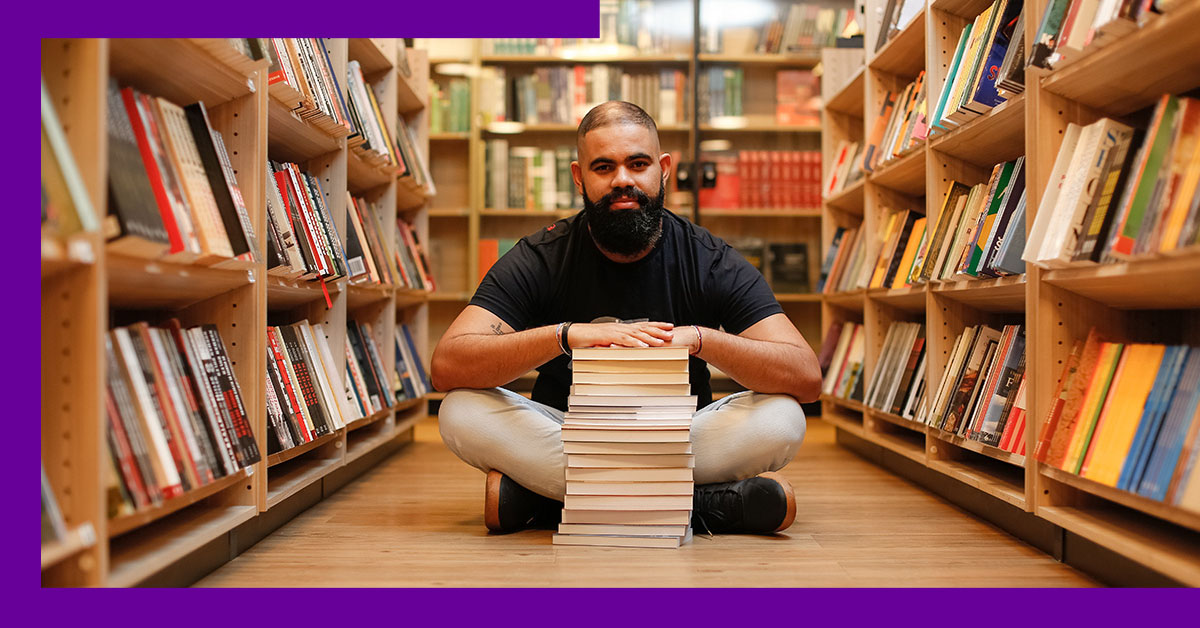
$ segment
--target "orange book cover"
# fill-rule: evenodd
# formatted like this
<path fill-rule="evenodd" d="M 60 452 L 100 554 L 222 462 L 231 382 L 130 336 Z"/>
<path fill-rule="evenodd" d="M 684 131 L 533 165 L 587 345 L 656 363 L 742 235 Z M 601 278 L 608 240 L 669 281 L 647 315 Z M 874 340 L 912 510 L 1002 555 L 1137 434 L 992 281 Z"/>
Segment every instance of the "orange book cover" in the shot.
<path fill-rule="evenodd" d="M 877 255 L 875 268 L 868 285 L 869 289 L 880 287 L 891 257 L 890 253 L 895 247 L 895 240 L 898 236 L 902 221 L 901 216 L 906 212 L 894 212 L 889 217 L 886 229 L 882 235 L 882 241 Z"/>
<path fill-rule="evenodd" d="M 1128 452 L 1165 353 L 1166 346 L 1159 344 L 1129 344 L 1123 352 L 1123 366 L 1119 380 L 1115 379 L 1108 397 L 1113 403 L 1107 404 L 1098 421 L 1096 429 L 1082 467 L 1081 476 L 1115 488 L 1125 457 Z"/>
<path fill-rule="evenodd" d="M 1118 378 L 1124 364 L 1123 343 L 1104 342 L 1102 346 L 1097 364 L 1092 374 L 1084 400 L 1070 434 L 1070 441 L 1061 468 L 1072 473 L 1079 473 L 1083 458 L 1092 438 L 1097 421 L 1108 403 L 1112 382 Z"/>
<path fill-rule="evenodd" d="M 908 285 L 907 281 L 918 249 L 924 240 L 927 221 L 927 217 L 921 217 L 915 221 L 899 265 L 898 270 L 889 288 L 898 288 Z"/>
<path fill-rule="evenodd" d="M 481 238 L 478 243 L 478 258 L 479 270 L 478 279 L 481 282 L 494 263 L 499 259 L 499 239 Z"/>
<path fill-rule="evenodd" d="M 1056 421 L 1057 425 L 1050 439 L 1048 449 L 1042 461 L 1055 467 L 1061 468 L 1070 444 L 1071 435 L 1098 360 L 1102 343 L 1099 333 L 1094 328 L 1089 334 L 1078 360 L 1078 365 L 1065 390 L 1061 392 L 1062 406 Z M 1053 416 L 1047 421 L 1055 422 Z"/>

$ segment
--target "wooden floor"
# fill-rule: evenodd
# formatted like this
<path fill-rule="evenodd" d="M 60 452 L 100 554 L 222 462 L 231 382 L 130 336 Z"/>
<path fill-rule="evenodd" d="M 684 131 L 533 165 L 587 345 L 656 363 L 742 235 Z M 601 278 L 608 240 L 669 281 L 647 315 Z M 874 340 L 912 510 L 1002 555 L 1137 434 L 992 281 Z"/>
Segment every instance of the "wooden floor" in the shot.
<path fill-rule="evenodd" d="M 610 586 L 687 587 L 698 586 L 809 587 L 979 586 L 984 587 L 1095 586 L 1095 582 L 1034 548 L 834 444 L 833 427 L 814 419 L 799 455 L 784 471 L 796 490 L 798 513 L 795 524 L 781 536 L 697 536 L 691 545 L 677 550 L 553 547 L 550 531 L 527 531 L 505 536 L 487 535 L 482 519 L 484 475 L 456 459 L 441 443 L 433 418 L 418 425 L 415 442 L 327 499 L 308 510 L 197 584 L 206 587 L 276 587 L 309 586 L 363 587 L 480 586 Z"/>

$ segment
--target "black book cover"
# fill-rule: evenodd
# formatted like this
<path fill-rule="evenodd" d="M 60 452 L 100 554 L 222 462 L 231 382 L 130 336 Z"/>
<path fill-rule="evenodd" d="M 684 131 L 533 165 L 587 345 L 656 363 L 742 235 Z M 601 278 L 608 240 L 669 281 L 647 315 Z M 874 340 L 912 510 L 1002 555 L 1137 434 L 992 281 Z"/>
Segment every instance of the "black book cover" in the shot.
<path fill-rule="evenodd" d="M 347 338 L 358 364 L 369 395 L 374 406 L 381 407 L 385 406 L 381 392 L 381 384 L 377 378 L 376 372 L 372 367 L 366 352 L 366 346 L 357 323 L 351 320 L 347 324 Z"/>
<path fill-rule="evenodd" d="M 211 400 L 215 405 L 215 422 L 221 433 L 225 450 L 233 456 L 234 470 L 242 468 L 246 454 L 241 448 L 235 436 L 231 413 L 221 389 L 218 367 L 205 334 L 201 330 L 194 328 L 186 331 L 196 350 L 203 382 Z M 191 332 L 198 332 L 195 336 Z"/>
<path fill-rule="evenodd" d="M 290 326 L 279 326 L 279 330 L 298 382 L 297 383 L 313 423 L 313 432 L 314 438 L 328 434 L 332 431 L 316 390 L 316 383 L 313 379 L 314 374 L 310 368 L 295 329 Z"/>
<path fill-rule="evenodd" d="M 268 346 L 267 351 L 267 365 L 270 382 L 274 389 L 277 401 L 280 408 L 283 421 L 283 426 L 289 437 L 292 445 L 304 442 L 296 421 L 303 421 L 303 417 L 296 416 L 284 386 L 282 376 L 272 350 Z"/>
<path fill-rule="evenodd" d="M 151 328 L 151 333 L 157 333 L 172 372 L 166 375 L 175 379 L 182 396 L 188 420 L 196 439 L 204 465 L 213 474 L 210 480 L 225 476 L 224 467 L 219 459 L 215 448 L 218 444 L 214 435 L 210 433 L 210 427 L 201 414 L 198 401 L 193 393 L 191 383 L 171 332 L 165 329 Z M 181 422 L 186 417 L 180 417 Z"/>
<path fill-rule="evenodd" d="M 346 240 L 346 259 L 351 278 L 358 277 L 367 273 L 367 268 L 366 261 L 364 257 L 365 253 L 359 240 L 357 231 L 353 225 L 353 219 L 350 214 L 356 210 L 348 204 L 347 209 L 346 229 L 347 233 Z"/>
<path fill-rule="evenodd" d="M 242 222 L 219 156 L 216 142 L 209 123 L 206 110 L 202 102 L 196 102 L 184 108 L 197 149 L 222 219 L 234 257 L 251 252 L 249 238 L 254 234 L 243 231 Z"/>
<path fill-rule="evenodd" d="M 229 434 L 230 427 L 223 406 L 223 400 L 219 401 L 214 389 L 204 368 L 203 354 L 194 344 L 194 340 L 180 325 L 178 319 L 169 319 L 168 324 L 172 338 L 183 361 L 188 379 L 187 384 L 203 412 L 202 417 L 206 423 L 207 431 L 211 436 L 223 476 L 238 470 L 236 453 Z"/>
<path fill-rule="evenodd" d="M 252 257 L 257 258 L 259 251 L 256 233 L 243 197 L 236 179 L 236 175 L 226 149 L 221 133 L 213 129 L 212 136 L 224 175 L 229 185 L 229 190 L 235 206 L 239 223 L 247 241 Z"/>
<path fill-rule="evenodd" d="M 293 233 L 299 248 L 305 269 L 308 273 L 314 273 L 317 269 L 314 255 L 313 244 L 307 236 L 302 214 L 302 210 L 294 193 L 294 187 L 290 185 L 291 179 L 290 173 L 285 165 L 272 162 L 271 167 L 273 175 L 276 179 L 285 210 L 291 221 Z M 281 183 L 278 181 L 281 177 L 285 180 Z"/>
<path fill-rule="evenodd" d="M 125 236 L 136 236 L 154 243 L 169 245 L 169 238 L 161 217 L 156 199 L 138 147 L 133 128 L 116 82 L 110 79 L 107 92 L 108 122 L 108 212 L 116 217 L 120 233 L 108 233 L 108 240 Z"/>
<path fill-rule="evenodd" d="M 882 286 L 885 288 L 890 288 L 894 280 L 905 251 L 909 238 L 913 236 L 913 228 L 918 216 L 915 212 L 906 210 L 900 234 L 891 253 L 886 272 L 883 279 Z"/>
<path fill-rule="evenodd" d="M 305 174 L 304 178 L 309 188 L 311 196 L 314 200 L 315 217 L 325 239 L 335 279 L 346 275 L 345 252 L 342 247 L 329 209 L 325 202 L 319 183 L 315 177 Z"/>
<path fill-rule="evenodd" d="M 116 359 L 111 337 L 106 334 L 106 360 L 109 391 L 115 400 L 118 411 L 118 416 L 131 447 L 137 470 L 150 501 L 156 504 L 162 502 L 163 496 L 155 478 L 146 439 L 135 417 L 137 411 L 133 404 L 132 395 L 125 380 L 121 375 L 121 368 Z"/>
<path fill-rule="evenodd" d="M 177 439 L 175 431 L 171 429 L 164 406 L 166 401 L 160 397 L 154 373 L 154 369 L 150 355 L 136 326 L 126 329 L 141 373 L 135 373 L 134 377 L 142 377 L 148 391 L 150 401 L 163 435 L 173 460 L 164 462 L 174 464 L 181 482 L 182 490 L 186 492 L 194 487 L 188 473 L 188 463 L 183 456 L 187 455 L 184 443 Z"/>
<path fill-rule="evenodd" d="M 213 355 L 222 392 L 226 402 L 234 430 L 232 435 L 245 455 L 245 459 L 241 462 L 243 467 L 257 463 L 261 458 L 245 408 L 239 386 L 216 325 L 208 324 L 201 327 Z"/>
<path fill-rule="evenodd" d="M 1078 245 L 1075 260 L 1087 259 L 1099 263 L 1107 247 L 1110 231 L 1122 200 L 1126 193 L 1125 188 L 1137 181 L 1129 179 L 1142 150 L 1146 149 L 1146 130 L 1136 127 L 1129 144 L 1126 148 L 1123 162 L 1119 166 L 1119 171 L 1109 170 L 1107 177 L 1117 177 L 1110 195 L 1103 188 L 1095 210 L 1090 217 L 1086 217 L 1083 224 L 1088 226 L 1083 238 Z"/>
<path fill-rule="evenodd" d="M 387 406 L 395 405 L 395 400 L 384 369 L 382 359 L 382 354 L 379 350 L 377 345 L 368 325 L 359 323 L 359 327 L 362 339 L 365 343 L 365 347 L 378 381 Z"/>

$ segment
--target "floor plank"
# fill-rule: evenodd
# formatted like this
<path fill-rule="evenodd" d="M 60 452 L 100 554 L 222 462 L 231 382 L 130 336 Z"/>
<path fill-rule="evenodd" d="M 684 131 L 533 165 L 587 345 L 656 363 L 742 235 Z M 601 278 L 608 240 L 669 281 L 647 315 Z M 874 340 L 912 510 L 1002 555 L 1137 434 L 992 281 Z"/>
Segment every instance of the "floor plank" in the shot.
<path fill-rule="evenodd" d="M 368 587 L 581 586 L 736 586 L 839 587 L 882 586 L 1096 586 L 1094 581 L 1002 531 L 836 445 L 832 426 L 811 420 L 807 438 L 797 458 L 783 471 L 797 491 L 798 520 L 786 533 L 774 537 L 740 536 L 696 537 L 693 543 L 678 550 L 557 547 L 550 545 L 550 531 L 527 531 L 505 536 L 488 536 L 482 522 L 483 475 L 455 458 L 440 442 L 435 419 L 417 425 L 416 441 L 329 498 L 321 502 L 198 583 L 202 587 L 273 587 L 306 586 Z"/>

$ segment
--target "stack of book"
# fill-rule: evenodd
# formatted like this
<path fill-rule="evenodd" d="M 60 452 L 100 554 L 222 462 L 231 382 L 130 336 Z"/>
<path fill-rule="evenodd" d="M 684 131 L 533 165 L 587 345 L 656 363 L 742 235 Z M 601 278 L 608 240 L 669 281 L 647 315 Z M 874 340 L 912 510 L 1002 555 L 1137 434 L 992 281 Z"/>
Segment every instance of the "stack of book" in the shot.
<path fill-rule="evenodd" d="M 563 144 L 551 149 L 532 146 L 510 146 L 508 140 L 500 138 L 487 140 L 485 147 L 486 170 L 485 207 L 492 209 L 547 210 L 582 208 L 582 199 L 574 193 L 574 186 L 569 166 L 575 157 L 575 146 Z"/>
<path fill-rule="evenodd" d="M 407 324 L 397 324 L 394 330 L 394 337 L 396 368 L 394 374 L 393 387 L 396 392 L 395 396 L 398 401 L 422 398 L 431 391 L 432 387 L 411 331 Z"/>
<path fill-rule="evenodd" d="M 267 164 L 267 188 L 268 274 L 303 280 L 334 280 L 347 274 L 345 251 L 333 217 L 332 210 L 327 204 L 318 178 L 301 170 L 297 164 L 273 162 Z"/>
<path fill-rule="evenodd" d="M 877 117 L 870 137 L 863 152 L 862 168 L 868 172 L 873 172 L 879 167 L 924 141 L 928 134 L 928 125 L 926 115 L 926 88 L 924 79 L 925 75 L 923 70 L 917 78 L 898 93 L 886 92 L 881 101 L 881 108 Z"/>
<path fill-rule="evenodd" d="M 289 325 L 267 327 L 267 385 L 266 389 L 268 424 L 267 444 L 269 455 L 311 441 L 340 429 L 363 415 L 348 399 L 348 392 L 327 341 L 326 333 L 322 324 L 311 325 L 305 320 Z"/>
<path fill-rule="evenodd" d="M 1024 331 L 1022 325 L 1006 325 L 999 331 L 985 325 L 969 327 L 959 335 L 934 393 L 919 400 L 918 420 L 941 430 L 1021 455 L 1025 453 L 1026 406 L 1025 355 Z"/>
<path fill-rule="evenodd" d="M 297 115 L 334 137 L 345 137 L 352 132 L 350 117 L 336 73 L 333 68 L 328 49 L 323 39 L 313 38 L 271 38 L 266 46 L 270 63 L 268 74 L 268 86 L 273 97 L 289 106 Z"/>
<path fill-rule="evenodd" d="M 1023 3 L 1018 0 L 996 0 L 973 21 L 964 27 L 932 117 L 933 124 L 939 129 L 951 129 L 987 113 L 1007 99 L 998 92 L 999 83 L 1004 82 L 1008 93 L 1023 90 L 1023 80 L 1019 58 L 1023 41 L 1015 29 L 1024 25 L 1021 19 Z"/>
<path fill-rule="evenodd" d="M 563 449 L 567 457 L 566 490 L 562 522 L 552 541 L 557 545 L 584 545 L 630 547 L 677 547 L 690 540 L 694 458 L 690 441 L 691 418 L 696 409 L 696 396 L 690 395 L 687 347 L 613 348 L 582 348 L 573 350 L 573 383 L 562 430 Z"/>
<path fill-rule="evenodd" d="M 1200 244 L 1200 99 L 1163 95 L 1145 132 L 1106 118 L 1085 126 L 1068 125 L 1045 193 L 1042 198 L 1024 250 L 1023 259 L 1045 268 L 1058 268 L 1076 263 L 1113 262 L 1178 250 Z"/>
<path fill-rule="evenodd" d="M 1038 439 L 1034 455 L 1040 462 L 1109 486 L 1200 513 L 1200 423 L 1200 348 L 1194 346 L 1111 342 L 1094 328 L 1083 343 L 1077 341 L 1064 365 L 1051 406 Z"/>
<path fill-rule="evenodd" d="M 1029 66 L 1046 70 L 1062 68 L 1107 45 L 1151 21 L 1160 13 L 1182 2 L 1152 2 L 1097 0 L 1048 0 L 1031 51 Z"/>
<path fill-rule="evenodd" d="M 925 348 L 924 325 L 920 323 L 896 321 L 890 325 L 879 357 L 866 393 L 864 405 L 909 419 L 913 418 L 917 401 L 924 387 L 925 359 Z"/>
<path fill-rule="evenodd" d="M 702 188 L 700 192 L 700 207 L 714 209 L 795 209 L 816 208 L 820 206 L 820 179 L 821 157 L 819 151 L 744 150 L 736 152 L 704 153 L 702 158 L 713 163 L 716 171 L 714 186 Z"/>
<path fill-rule="evenodd" d="M 217 327 L 211 324 L 185 329 L 173 318 L 166 328 L 151 327 L 144 322 L 111 330 L 106 336 L 106 430 L 110 462 L 119 477 L 119 504 L 109 504 L 110 517 L 160 505 L 166 500 L 257 463 L 261 458 L 234 370 Z"/>
<path fill-rule="evenodd" d="M 827 331 L 819 360 L 826 365 L 822 393 L 849 400 L 863 401 L 863 367 L 865 355 L 866 333 L 862 324 L 847 321 L 835 324 Z"/>
<path fill-rule="evenodd" d="M 123 254 L 226 268 L 253 268 L 257 243 L 255 232 L 221 134 L 211 126 L 203 101 L 182 108 L 162 98 L 155 98 L 128 88 L 121 89 L 111 79 L 108 86 L 108 216 L 103 227 L 109 250 Z"/>

